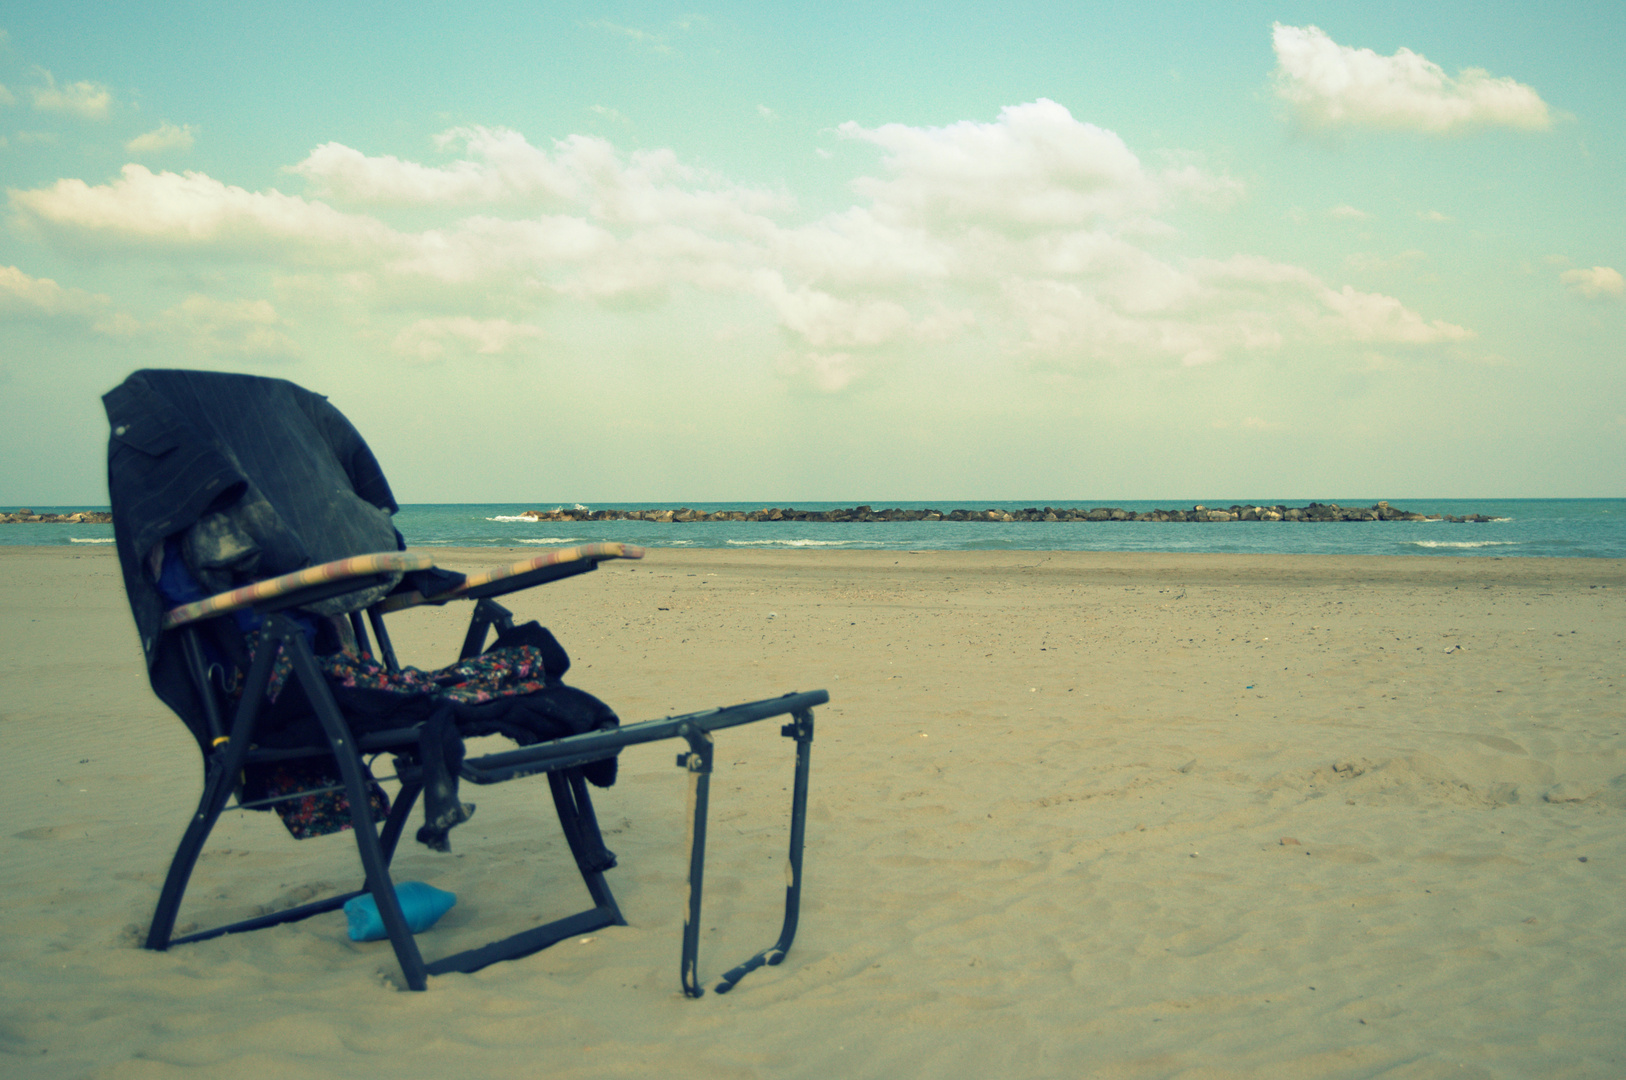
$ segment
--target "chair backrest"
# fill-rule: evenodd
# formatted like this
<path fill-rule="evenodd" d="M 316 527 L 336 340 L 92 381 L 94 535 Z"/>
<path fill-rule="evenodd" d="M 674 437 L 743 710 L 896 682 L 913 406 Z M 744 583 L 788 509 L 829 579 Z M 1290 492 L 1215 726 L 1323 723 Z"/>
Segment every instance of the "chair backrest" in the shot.
<path fill-rule="evenodd" d="M 219 372 L 147 369 L 135 372 L 103 398 L 110 424 L 108 483 L 121 568 L 155 692 L 187 723 L 202 746 L 208 743 L 207 720 L 172 633 L 160 627 L 166 602 L 156 582 L 166 554 L 183 559 L 187 572 L 208 593 L 343 558 L 405 547 L 390 519 L 398 507 L 380 467 L 359 433 L 325 398 L 282 379 Z M 365 593 L 334 598 L 315 608 L 326 615 L 355 609 L 382 597 L 390 583 Z"/>

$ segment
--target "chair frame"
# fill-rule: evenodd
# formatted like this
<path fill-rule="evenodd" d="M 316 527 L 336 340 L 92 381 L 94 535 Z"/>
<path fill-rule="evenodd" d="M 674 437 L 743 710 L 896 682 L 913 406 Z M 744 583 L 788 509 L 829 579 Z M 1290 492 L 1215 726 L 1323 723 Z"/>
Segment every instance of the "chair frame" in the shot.
<path fill-rule="evenodd" d="M 338 909 L 353 896 L 372 893 L 408 988 L 423 991 L 429 975 L 472 971 L 528 955 L 570 937 L 626 922 L 603 874 L 616 863 L 604 845 L 580 766 L 631 745 L 680 737 L 689 747 L 676 761 L 690 775 L 689 886 L 680 963 L 681 984 L 687 997 L 702 997 L 697 961 L 714 731 L 779 716 L 791 717 L 780 733 L 796 743 L 784 916 L 777 942 L 722 975 L 714 990 L 723 994 L 758 966 L 779 964 L 790 948 L 798 926 L 814 707 L 829 701 L 822 689 L 571 736 L 463 761 L 460 778 L 482 786 L 546 772 L 562 829 L 593 906 L 483 946 L 425 962 L 400 907 L 388 868 L 422 784 L 421 768 L 411 758 L 419 736 L 415 726 L 353 737 L 304 634 L 289 613 L 301 606 L 391 580 L 393 570 L 432 566 L 429 556 L 389 552 L 356 568 L 331 564 L 219 597 L 173 612 L 165 624 L 178 632 L 189 672 L 203 700 L 212 739 L 201 798 L 171 863 L 144 946 L 153 950 L 293 922 Z M 216 822 L 238 792 L 238 809 L 257 809 L 313 791 L 243 804 L 237 781 L 247 764 L 306 757 L 329 752 L 338 764 L 364 877 L 362 888 L 253 918 L 174 937 L 174 925 L 195 865 Z M 641 550 L 593 544 L 469 578 L 454 589 L 430 597 L 396 592 L 366 613 L 386 666 L 399 667 L 382 618 L 393 610 L 466 598 L 476 601 L 459 659 L 480 655 L 490 630 L 512 629 L 512 614 L 492 597 L 596 569 L 605 558 L 642 556 Z M 229 731 L 198 633 L 200 623 L 247 606 L 266 620 Z M 292 749 L 257 748 L 254 736 L 279 645 L 284 650 L 321 726 L 326 743 Z M 372 812 L 362 756 L 394 752 L 400 789 L 381 829 Z M 371 650 L 359 611 L 349 617 L 361 649 Z"/>

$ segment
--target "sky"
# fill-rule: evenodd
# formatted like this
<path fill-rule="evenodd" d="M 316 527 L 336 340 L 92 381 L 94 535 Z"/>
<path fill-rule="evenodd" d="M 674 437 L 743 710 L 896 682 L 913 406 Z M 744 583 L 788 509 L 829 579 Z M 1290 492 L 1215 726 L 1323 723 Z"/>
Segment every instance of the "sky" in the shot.
<path fill-rule="evenodd" d="M 285 378 L 327 395 L 364 433 L 402 502 L 625 502 L 1202 499 L 1622 497 L 1626 480 L 1626 6 L 1604 3 L 905 3 L 151 3 L 0 0 L 0 506 L 106 503 L 104 393 L 138 367 L 210 368 Z"/>

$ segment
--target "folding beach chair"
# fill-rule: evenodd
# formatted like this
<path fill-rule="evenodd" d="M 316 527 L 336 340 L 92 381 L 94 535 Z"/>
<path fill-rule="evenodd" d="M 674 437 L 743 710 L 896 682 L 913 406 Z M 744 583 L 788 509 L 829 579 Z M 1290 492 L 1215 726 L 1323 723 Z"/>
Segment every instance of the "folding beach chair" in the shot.
<path fill-rule="evenodd" d="M 625 923 L 604 875 L 616 862 L 602 841 L 588 788 L 613 784 L 616 754 L 625 746 L 675 737 L 688 745 L 676 760 L 691 778 L 690 880 L 679 971 L 685 994 L 701 996 L 697 959 L 713 731 L 778 716 L 796 748 L 785 909 L 779 940 L 724 975 L 715 989 L 724 993 L 751 969 L 783 960 L 797 926 L 813 712 L 829 695 L 816 691 L 623 726 L 603 703 L 561 681 L 569 659 L 549 632 L 534 623 L 517 626 L 495 597 L 595 569 L 604 560 L 643 557 L 639 548 L 608 542 L 555 551 L 467 578 L 437 569 L 427 554 L 409 552 L 389 518 L 398 509 L 382 472 L 360 435 L 326 399 L 283 380 L 212 372 L 143 370 L 103 397 L 110 421 L 109 484 L 120 564 L 155 693 L 186 722 L 204 754 L 204 789 L 168 872 L 145 943 L 151 950 L 308 918 L 370 892 L 409 988 L 423 990 L 428 975 L 476 970 L 599 928 Z M 403 912 L 388 868 L 413 806 L 422 796 L 426 818 L 418 838 L 440 847 L 465 811 L 458 783 L 488 784 L 543 774 L 592 906 L 484 946 L 425 962 Z M 173 930 L 192 871 L 221 812 L 237 809 L 277 809 L 296 836 L 351 826 L 363 869 L 361 889 L 177 938 Z M 398 664 L 384 621 L 392 612 L 472 600 L 472 618 L 456 664 L 424 673 Z M 464 760 L 462 736 L 496 732 L 515 737 L 516 749 Z M 364 761 L 391 755 L 400 785 L 391 807 Z"/>

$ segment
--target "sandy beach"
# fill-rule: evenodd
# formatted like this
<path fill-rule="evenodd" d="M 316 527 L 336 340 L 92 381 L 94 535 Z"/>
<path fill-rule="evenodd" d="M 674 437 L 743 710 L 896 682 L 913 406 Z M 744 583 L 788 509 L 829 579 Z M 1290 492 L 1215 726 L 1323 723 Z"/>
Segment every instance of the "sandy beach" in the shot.
<path fill-rule="evenodd" d="M 749 975 L 732 994 L 687 1001 L 678 991 L 686 785 L 670 743 L 627 750 L 617 786 L 594 796 L 619 867 L 608 876 L 630 924 L 406 994 L 387 943 L 352 945 L 341 914 L 152 954 L 136 946 L 202 779 L 196 745 L 149 691 L 111 548 L 0 547 L 0 1074 L 32 1078 L 619 1077 L 1489 1077 L 1599 1078 L 1626 1075 L 1626 565 L 1618 560 L 1109 554 L 651 551 L 649 557 L 512 597 L 509 607 L 552 628 L 575 661 L 568 681 L 602 697 L 627 721 L 821 687 L 832 702 L 818 713 L 801 932 L 785 964 Z M 454 855 L 404 843 L 395 876 L 455 891 L 460 903 L 419 942 L 430 958 L 581 907 L 585 900 L 541 782 L 478 789 L 479 813 L 453 834 Z M 791 754 L 773 722 L 719 735 L 701 962 L 707 985 L 778 932 Z M 200 864 L 181 922 L 212 923 L 354 886 L 360 872 L 347 834 L 296 843 L 269 814 L 227 816 Z M 403 662 L 436 667 L 453 659 L 468 606 L 402 614 L 390 624 Z M 471 571 L 521 552 L 435 549 L 439 564 Z"/>

